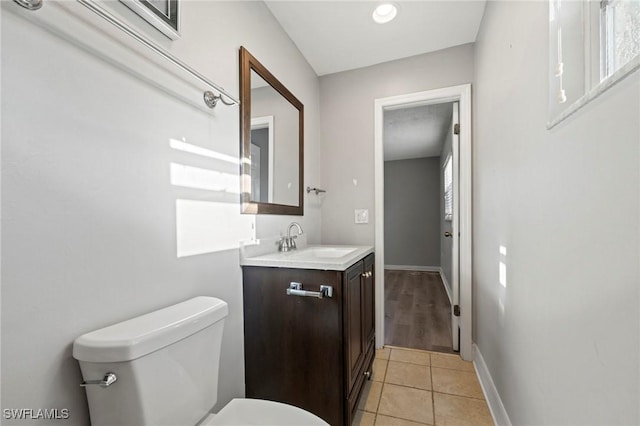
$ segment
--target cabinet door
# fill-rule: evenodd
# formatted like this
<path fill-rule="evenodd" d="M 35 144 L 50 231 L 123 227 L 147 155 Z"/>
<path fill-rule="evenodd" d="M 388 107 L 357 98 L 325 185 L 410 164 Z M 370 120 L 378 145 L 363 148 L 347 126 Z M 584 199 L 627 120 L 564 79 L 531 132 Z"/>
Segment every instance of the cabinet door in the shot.
<path fill-rule="evenodd" d="M 363 262 L 358 262 L 345 272 L 344 305 L 344 317 L 345 336 L 347 347 L 345 352 L 346 362 L 346 369 L 348 381 L 347 394 L 349 394 L 354 385 L 363 362 L 366 349 L 363 337 L 362 275 L 363 273 Z"/>
<path fill-rule="evenodd" d="M 372 254 L 364 258 L 364 268 L 362 289 L 363 307 L 363 335 L 365 342 L 365 351 L 373 341 L 375 337 L 375 285 L 374 262 L 374 255 Z"/>
<path fill-rule="evenodd" d="M 247 397 L 277 401 L 300 407 L 322 418 L 331 425 L 342 426 L 345 398 L 343 393 L 344 379 L 342 366 L 343 352 L 341 311 L 343 295 L 341 289 L 342 272 L 276 268 L 243 267 L 244 297 L 245 380 Z M 302 283 L 305 290 L 318 291 L 321 284 L 333 286 L 333 297 L 320 299 L 311 297 L 288 296 L 285 291 L 291 281 Z"/>

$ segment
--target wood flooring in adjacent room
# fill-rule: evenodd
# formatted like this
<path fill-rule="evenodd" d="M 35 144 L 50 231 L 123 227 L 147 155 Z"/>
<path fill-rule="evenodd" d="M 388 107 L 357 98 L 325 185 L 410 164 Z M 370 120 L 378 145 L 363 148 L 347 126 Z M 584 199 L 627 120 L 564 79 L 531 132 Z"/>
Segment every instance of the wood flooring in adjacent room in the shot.
<path fill-rule="evenodd" d="M 395 346 L 447 353 L 453 353 L 451 330 L 451 306 L 439 273 L 433 272 L 395 270 L 385 270 L 385 344 Z"/>

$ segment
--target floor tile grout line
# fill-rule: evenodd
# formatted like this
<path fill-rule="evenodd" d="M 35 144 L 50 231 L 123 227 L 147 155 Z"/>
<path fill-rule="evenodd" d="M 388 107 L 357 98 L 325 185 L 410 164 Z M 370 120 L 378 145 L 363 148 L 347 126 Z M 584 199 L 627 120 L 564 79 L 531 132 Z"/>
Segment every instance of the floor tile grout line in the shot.
<path fill-rule="evenodd" d="M 428 366 L 431 364 L 419 364 L 411 362 L 404 361 L 394 360 L 389 359 L 388 361 L 397 362 L 405 364 L 415 365 L 420 366 Z M 461 369 L 460 371 L 462 371 Z"/>
<path fill-rule="evenodd" d="M 382 386 L 380 393 L 380 397 L 378 398 L 378 402 L 376 406 L 376 409 L 374 423 L 375 426 L 375 421 L 377 421 L 377 417 L 379 413 L 379 409 L 381 401 L 385 383 L 383 381 Z"/>
<path fill-rule="evenodd" d="M 417 367 L 424 367 L 429 368 L 430 383 L 431 387 L 427 389 L 411 385 L 406 384 L 396 383 L 389 381 L 386 380 L 386 374 L 388 373 L 389 369 L 389 365 L 387 365 L 387 369 L 385 375 L 385 383 L 408 388 L 411 389 L 421 390 L 428 391 L 432 391 L 433 389 L 430 365 L 423 365 L 411 364 L 409 365 L 414 365 Z"/>
<path fill-rule="evenodd" d="M 438 391 L 433 391 L 433 393 L 437 393 L 439 394 L 452 396 L 462 398 L 476 400 L 485 401 L 486 403 L 486 399 L 483 397 L 475 397 L 457 394 L 444 392 Z"/>
<path fill-rule="evenodd" d="M 378 407 L 375 414 L 374 424 L 380 414 L 378 410 L 381 401 L 384 388 L 387 384 L 404 388 L 417 390 L 431 393 L 432 415 L 432 421 L 431 425 L 435 425 L 435 411 L 434 406 L 433 385 L 431 371 L 431 359 L 429 354 L 429 365 L 417 365 L 423 367 L 429 367 L 430 373 L 431 389 L 425 389 L 399 384 L 392 383 L 386 381 L 386 377 L 388 370 L 388 364 L 391 360 L 389 359 L 385 373 L 384 382 L 382 382 L 383 387 L 380 394 L 380 398 L 378 402 Z M 411 419 L 383 414 L 388 417 L 389 417 L 413 422 L 417 424 L 429 426 L 429 423 L 421 423 Z"/>
<path fill-rule="evenodd" d="M 431 351 L 419 349 L 410 348 L 385 345 L 383 348 L 396 349 L 402 351 L 422 353 L 424 354 L 442 356 L 451 358 L 455 358 L 455 359 L 463 362 L 467 362 L 462 359 L 458 352 L 453 354 L 441 352 Z"/>
<path fill-rule="evenodd" d="M 378 413 L 381 401 L 385 386 L 385 384 L 384 379 L 383 382 L 381 384 L 380 396 L 379 397 L 376 406 L 376 414 Z M 385 379 L 386 377 L 386 370 L 385 372 Z M 388 366 L 387 367 L 388 369 Z"/>
<path fill-rule="evenodd" d="M 456 357 L 460 358 L 460 354 L 456 353 L 441 352 L 430 350 L 429 350 L 414 348 L 398 346 L 390 345 L 385 344 L 384 347 L 391 349 L 395 349 L 412 352 L 418 352 L 423 353 L 440 355 L 450 357 Z"/>
<path fill-rule="evenodd" d="M 428 388 L 427 389 L 418 387 L 401 384 L 390 382 L 386 382 L 384 383 L 388 384 L 405 388 L 410 389 L 424 391 L 432 391 L 432 389 Z"/>
<path fill-rule="evenodd" d="M 433 426 L 433 424 L 431 425 L 428 424 L 430 423 L 425 423 L 419 422 L 415 420 L 404 417 L 400 417 L 396 415 L 393 415 L 376 413 L 376 419 L 378 415 L 382 415 L 388 417 L 401 420 L 415 423 L 419 425 Z"/>
<path fill-rule="evenodd" d="M 428 355 L 434 355 L 447 357 L 451 358 L 455 358 L 460 361 L 465 362 L 460 356 L 459 353 L 452 353 L 454 354 L 426 350 L 395 346 L 385 345 L 382 349 L 386 348 L 390 349 L 390 351 L 394 349 L 402 351 L 422 353 Z"/>
<path fill-rule="evenodd" d="M 431 357 L 431 355 L 429 355 L 429 360 L 430 362 L 429 367 L 431 386 L 432 391 L 431 393 L 432 411 L 432 415 L 433 425 L 436 425 L 436 421 L 435 402 L 435 392 L 433 382 L 433 365 Z"/>
<path fill-rule="evenodd" d="M 437 366 L 432 366 L 435 368 L 447 370 L 454 371 L 462 372 L 475 374 L 475 370 L 466 370 L 454 368 L 439 366 L 435 365 Z"/>
<path fill-rule="evenodd" d="M 482 397 L 477 397 L 437 391 L 434 388 L 433 369 L 438 369 L 450 371 L 455 371 L 465 373 L 474 373 L 474 371 L 464 370 L 433 365 L 432 356 L 435 352 L 410 349 L 409 350 L 427 354 L 429 361 L 428 365 L 420 364 L 416 364 L 409 362 L 393 360 L 395 362 L 420 366 L 425 366 L 429 367 L 431 386 L 430 390 L 399 384 L 391 383 L 386 381 L 386 377 L 389 369 L 389 365 L 392 360 L 391 357 L 394 347 L 384 346 L 389 348 L 389 358 L 385 359 L 386 363 L 385 373 L 381 384 L 382 386 L 376 409 L 374 420 L 374 425 L 380 415 L 379 410 L 383 392 L 387 384 L 417 390 L 431 392 L 432 416 L 432 425 L 437 426 L 436 422 L 435 393 L 443 395 L 471 400 L 472 401 L 483 401 L 487 404 L 486 398 Z M 388 417 L 415 422 L 417 424 L 422 424 L 413 420 L 395 416 L 383 414 Z M 400 350 L 406 350 L 403 348 L 396 348 Z M 435 353 L 437 356 L 441 353 Z"/>
<path fill-rule="evenodd" d="M 408 351 L 422 353 L 430 356 L 430 365 L 434 365 L 431 361 L 431 355 L 442 355 L 448 357 L 454 357 L 458 360 L 462 362 L 467 362 L 461 359 L 460 354 L 451 354 L 424 350 L 409 348 L 400 347 L 385 345 L 384 347 L 391 349 L 389 350 L 397 349 L 403 351 Z M 392 359 L 391 358 L 391 350 L 390 355 L 387 359 L 389 361 L 399 362 L 411 364 L 416 365 L 426 365 L 424 364 L 418 364 L 414 362 Z M 440 366 L 435 366 L 436 368 L 440 368 L 452 370 L 470 372 L 468 369 L 464 369 L 452 367 Z M 384 359 L 383 357 L 379 359 Z"/>
<path fill-rule="evenodd" d="M 388 366 L 390 359 L 388 359 L 387 359 L 383 378 L 382 379 L 382 386 L 380 391 L 380 395 L 378 399 L 378 401 L 376 405 L 376 413 L 374 421 L 374 426 L 377 419 L 377 417 L 379 408 L 382 397 L 382 395 L 384 390 L 386 377 L 389 365 Z M 389 353 L 389 358 L 390 358 L 391 354 L 391 349 Z"/>
<path fill-rule="evenodd" d="M 418 425 L 430 426 L 432 426 L 427 423 L 417 422 L 414 420 L 412 420 L 396 416 L 389 415 L 385 414 L 380 414 L 382 415 L 386 417 L 387 417 L 400 420 L 407 421 L 414 423 Z"/>

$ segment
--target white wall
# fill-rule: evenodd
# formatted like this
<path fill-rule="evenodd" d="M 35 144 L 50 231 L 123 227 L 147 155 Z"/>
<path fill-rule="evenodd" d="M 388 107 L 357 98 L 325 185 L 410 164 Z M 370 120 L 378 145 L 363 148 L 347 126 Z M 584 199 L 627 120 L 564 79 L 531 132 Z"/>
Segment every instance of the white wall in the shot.
<path fill-rule="evenodd" d="M 463 45 L 457 47 L 355 70 L 322 76 L 320 80 L 321 90 L 321 129 L 322 163 L 325 169 L 322 173 L 322 185 L 327 192 L 322 204 L 322 242 L 329 244 L 374 244 L 374 100 L 379 98 L 457 85 L 471 82 L 473 77 L 473 45 Z M 369 224 L 354 224 L 354 209 L 369 208 Z"/>
<path fill-rule="evenodd" d="M 639 225 L 640 78 L 637 72 L 553 130 L 547 130 L 547 44 L 548 6 L 546 2 L 488 2 L 476 47 L 474 109 L 474 247 L 475 339 L 513 424 L 640 424 L 640 402 Z M 499 261 L 506 263 L 506 288 L 499 284 Z M 500 245 L 507 247 L 507 256 L 499 255 Z"/>
<path fill-rule="evenodd" d="M 240 219 L 239 195 L 171 185 L 170 163 L 178 163 L 237 176 L 239 166 L 170 149 L 169 138 L 185 138 L 188 143 L 237 158 L 239 153 L 239 107 L 218 106 L 212 116 L 187 105 L 7 11 L 19 9 L 14 2 L 3 2 L 2 25 L 2 378 L 2 408 L 69 408 L 69 425 L 87 425 L 89 420 L 79 367 L 71 355 L 72 340 L 84 333 L 198 295 L 212 295 L 226 300 L 231 305 L 223 342 L 218 407 L 244 392 L 241 270 L 238 250 L 233 246 L 246 229 L 226 234 L 227 246 L 221 243 L 223 230 Z M 183 5 L 183 36 L 172 44 L 152 30 L 148 32 L 182 59 L 233 93 L 238 94 L 238 49 L 243 44 L 305 104 L 305 182 L 319 182 L 319 85 L 316 75 L 261 2 L 211 2 L 183 1 Z M 180 200 L 201 216 L 203 245 L 220 245 L 220 251 L 178 258 Z M 313 242 L 320 239 L 319 206 L 307 201 L 304 217 L 297 217 Z M 257 236 L 277 235 L 294 217 L 257 217 Z M 44 17 L 53 9 L 50 1 L 37 13 Z M 115 1 L 111 7 L 126 15 L 129 11 Z M 67 7 L 84 10 L 78 3 L 65 2 Z M 42 424 L 42 421 L 17 421 L 21 424 Z"/>

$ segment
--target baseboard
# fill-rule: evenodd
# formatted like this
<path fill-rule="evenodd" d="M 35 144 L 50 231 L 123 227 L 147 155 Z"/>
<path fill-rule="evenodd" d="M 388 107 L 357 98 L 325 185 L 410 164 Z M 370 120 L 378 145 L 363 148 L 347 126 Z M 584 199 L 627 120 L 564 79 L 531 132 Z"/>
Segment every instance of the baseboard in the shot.
<path fill-rule="evenodd" d="M 474 352 L 474 366 L 487 403 L 495 424 L 499 426 L 510 426 L 512 425 L 486 364 L 479 349 L 476 344 L 473 344 Z"/>
<path fill-rule="evenodd" d="M 428 266 L 406 265 L 384 265 L 385 270 L 402 270 L 411 271 L 434 272 L 440 272 L 441 268 L 438 266 Z"/>
<path fill-rule="evenodd" d="M 445 274 L 444 275 L 444 271 L 440 267 L 439 273 L 444 286 L 445 291 L 447 294 L 450 303 L 453 307 L 453 298 L 449 284 Z"/>

